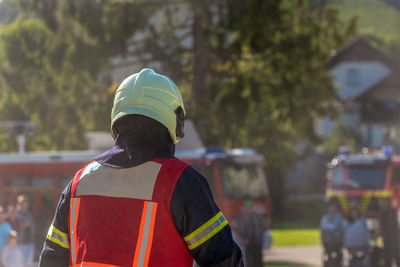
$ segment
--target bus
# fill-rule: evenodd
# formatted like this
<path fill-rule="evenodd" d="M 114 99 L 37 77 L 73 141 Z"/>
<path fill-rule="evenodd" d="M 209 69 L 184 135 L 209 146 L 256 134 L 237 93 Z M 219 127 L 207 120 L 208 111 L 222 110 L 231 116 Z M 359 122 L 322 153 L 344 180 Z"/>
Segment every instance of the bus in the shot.
<path fill-rule="evenodd" d="M 15 205 L 17 196 L 22 194 L 28 196 L 36 227 L 35 235 L 36 256 L 38 256 L 58 202 L 60 194 L 73 177 L 77 171 L 92 161 L 101 151 L 87 150 L 89 151 L 37 152 L 32 152 L 21 154 L 0 153 L 0 202 L 5 208 L 9 205 Z M 186 150 L 177 150 L 175 156 L 189 163 L 207 179 L 216 201 L 226 217 L 230 222 L 238 216 L 245 201 L 252 200 L 256 210 L 265 216 L 266 220 L 270 220 L 271 208 L 267 180 L 263 170 L 264 157 L 251 149 L 235 149 L 201 148 Z"/>

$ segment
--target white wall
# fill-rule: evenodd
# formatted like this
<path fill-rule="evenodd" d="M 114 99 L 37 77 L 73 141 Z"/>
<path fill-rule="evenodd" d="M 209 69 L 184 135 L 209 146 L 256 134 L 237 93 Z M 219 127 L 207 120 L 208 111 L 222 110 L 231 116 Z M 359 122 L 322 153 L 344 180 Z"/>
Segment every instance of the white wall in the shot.
<path fill-rule="evenodd" d="M 368 144 L 368 146 L 375 148 L 380 148 L 386 145 L 384 140 L 385 134 L 384 135 L 385 130 L 383 125 L 375 124 L 365 124 L 361 126 L 362 137 L 364 142 Z"/>
<path fill-rule="evenodd" d="M 339 97 L 344 98 L 349 98 L 351 99 L 356 97 L 375 85 L 390 74 L 391 70 L 380 62 L 343 62 L 334 68 L 331 72 L 334 78 L 334 84 L 339 91 L 338 92 Z M 349 86 L 347 83 L 348 78 L 347 76 L 350 69 L 358 70 L 360 80 L 359 85 L 355 86 Z"/>

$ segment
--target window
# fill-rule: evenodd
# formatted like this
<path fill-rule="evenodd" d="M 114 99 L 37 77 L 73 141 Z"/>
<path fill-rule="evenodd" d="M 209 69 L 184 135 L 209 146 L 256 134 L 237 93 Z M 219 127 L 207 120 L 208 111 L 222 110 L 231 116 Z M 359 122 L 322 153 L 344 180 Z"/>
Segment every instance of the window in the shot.
<path fill-rule="evenodd" d="M 356 87 L 360 86 L 361 82 L 361 74 L 359 69 L 355 68 L 348 68 L 346 72 L 346 85 L 350 87 Z"/>
<path fill-rule="evenodd" d="M 383 189 L 385 184 L 386 176 L 386 170 L 385 166 L 359 166 L 349 166 L 349 172 L 348 176 L 351 183 L 352 188 L 373 189 Z"/>
<path fill-rule="evenodd" d="M 333 180 L 332 187 L 338 189 L 345 189 L 343 188 L 352 189 L 383 189 L 384 187 L 386 175 L 386 167 L 379 165 L 349 165 L 345 167 L 346 171 L 343 170 L 343 167 L 339 167 L 334 170 Z"/>
<path fill-rule="evenodd" d="M 54 179 L 52 178 L 35 178 L 37 179 L 32 179 L 32 186 L 39 187 L 50 187 L 54 186 Z"/>
<path fill-rule="evenodd" d="M 225 164 L 223 167 L 223 180 L 224 192 L 227 197 L 234 198 L 264 198 L 269 196 L 267 181 L 265 175 L 261 166 L 255 165 Z"/>

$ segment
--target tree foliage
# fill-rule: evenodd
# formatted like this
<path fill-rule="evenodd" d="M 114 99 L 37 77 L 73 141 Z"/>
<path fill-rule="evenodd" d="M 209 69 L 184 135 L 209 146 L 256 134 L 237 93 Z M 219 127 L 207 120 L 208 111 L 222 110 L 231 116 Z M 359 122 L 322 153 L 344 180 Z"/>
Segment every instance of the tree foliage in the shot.
<path fill-rule="evenodd" d="M 73 149 L 84 148 L 86 144 L 84 136 L 86 129 L 107 129 L 114 85 L 107 71 L 114 56 L 127 53 L 127 41 L 145 22 L 146 12 L 142 9 L 137 8 L 137 3 L 133 1 L 129 3 L 106 1 L 68 1 L 48 0 L 44 1 L 26 0 L 17 0 L 20 10 L 19 17 L 1 30 L 1 59 L 0 69 L 1 87 L 0 120 L 33 120 L 37 125 L 35 137 L 28 143 L 30 149 L 42 150 L 47 149 Z M 13 145 L 6 146 L 3 144 L 1 149 L 8 150 L 13 149 Z"/>

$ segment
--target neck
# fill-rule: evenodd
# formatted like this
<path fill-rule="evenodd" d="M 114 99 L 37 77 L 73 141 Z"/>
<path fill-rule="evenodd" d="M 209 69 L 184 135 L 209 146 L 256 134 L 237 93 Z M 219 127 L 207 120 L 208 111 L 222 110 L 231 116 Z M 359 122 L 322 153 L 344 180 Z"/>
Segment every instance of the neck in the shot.
<path fill-rule="evenodd" d="M 175 151 L 175 145 L 170 141 L 170 137 L 162 133 L 157 131 L 149 132 L 144 131 L 140 133 L 135 132 L 127 134 L 121 134 L 117 136 L 115 143 L 120 147 L 129 152 L 137 149 L 141 149 L 161 152 L 166 153 L 173 155 Z"/>

